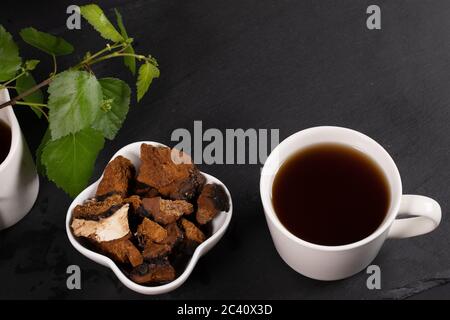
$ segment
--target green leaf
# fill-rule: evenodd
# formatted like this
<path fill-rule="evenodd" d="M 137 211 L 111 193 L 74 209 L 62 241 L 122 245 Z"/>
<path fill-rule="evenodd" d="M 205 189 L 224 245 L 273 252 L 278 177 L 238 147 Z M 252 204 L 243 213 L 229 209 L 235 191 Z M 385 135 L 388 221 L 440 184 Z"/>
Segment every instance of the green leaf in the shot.
<path fill-rule="evenodd" d="M 16 80 L 16 89 L 19 95 L 36 85 L 36 83 L 32 75 L 29 72 L 20 77 Z M 34 103 L 43 103 L 43 95 L 40 89 L 38 89 L 38 90 L 24 97 L 23 99 L 25 102 Z M 39 118 L 42 116 L 40 109 L 34 106 L 29 105 L 30 107 L 36 114 Z"/>
<path fill-rule="evenodd" d="M 102 103 L 102 91 L 101 86 L 95 76 L 85 71 L 68 70 L 58 74 L 50 84 L 48 89 L 49 97 L 48 102 L 50 127 L 52 139 L 55 140 L 69 134 L 74 133 L 86 128 L 90 127 L 93 122 L 101 111 L 100 107 Z"/>
<path fill-rule="evenodd" d="M 121 34 L 124 39 L 129 39 L 127 32 L 123 23 L 123 21 L 122 17 L 120 13 L 117 9 L 113 9 L 115 10 L 117 24 L 118 24 L 120 31 Z M 135 74 L 136 68 L 136 58 L 133 56 L 125 56 L 124 59 L 124 64 L 129 68 L 133 75 Z M 135 53 L 134 49 L 130 43 L 128 47 L 124 50 L 124 53 L 133 54 Z"/>
<path fill-rule="evenodd" d="M 129 109 L 131 91 L 128 85 L 120 79 L 110 78 L 99 79 L 102 88 L 104 101 L 109 101 L 109 106 L 100 112 L 92 127 L 103 133 L 104 137 L 110 140 L 113 140 L 120 128 L 121 128 Z"/>
<path fill-rule="evenodd" d="M 81 14 L 94 28 L 96 30 L 100 33 L 103 38 L 110 40 L 114 42 L 119 42 L 125 40 L 122 36 L 115 28 L 108 19 L 102 10 L 98 5 L 94 4 L 89 4 L 80 7 Z"/>
<path fill-rule="evenodd" d="M 124 59 L 124 63 L 130 70 L 133 75 L 135 74 L 136 70 L 136 60 L 134 56 L 125 56 Z M 135 54 L 134 48 L 130 44 L 124 51 L 124 53 L 131 54 Z"/>
<path fill-rule="evenodd" d="M 86 187 L 92 175 L 96 159 L 99 152 L 104 147 L 104 139 L 101 133 L 89 128 L 83 130 L 56 140 L 47 142 L 43 149 L 41 159 L 46 171 L 47 177 L 71 196 L 74 197 Z"/>
<path fill-rule="evenodd" d="M 49 54 L 52 54 L 56 56 L 65 55 L 72 53 L 74 49 L 72 45 L 62 38 L 43 32 L 39 31 L 32 27 L 28 27 L 21 30 L 20 35 L 24 41 L 30 45 L 39 49 Z"/>
<path fill-rule="evenodd" d="M 159 70 L 156 66 L 149 62 L 145 62 L 147 63 L 142 64 L 140 68 L 139 68 L 137 84 L 137 99 L 139 102 L 148 90 L 151 83 L 154 78 L 158 78 L 160 74 Z"/>
<path fill-rule="evenodd" d="M 11 79 L 15 76 L 21 65 L 21 57 L 20 59 L 18 48 L 12 37 L 10 33 L 6 31 L 2 25 L 0 25 L 0 81 L 7 81 Z"/>
<path fill-rule="evenodd" d="M 50 129 L 48 128 L 47 128 L 39 146 L 38 147 L 36 151 L 36 165 L 38 172 L 42 175 L 46 175 L 46 171 L 45 167 L 42 162 L 42 152 L 44 148 L 51 139 Z"/>
<path fill-rule="evenodd" d="M 116 9 L 114 9 L 116 16 L 116 20 L 119 27 L 120 32 L 123 38 L 128 39 L 128 35 L 126 29 L 125 29 L 123 21 L 122 16 L 118 10 Z"/>
<path fill-rule="evenodd" d="M 41 61 L 33 59 L 31 60 L 27 60 L 25 63 L 25 68 L 27 71 L 31 71 L 35 69 L 36 67 L 40 62 Z"/>
<path fill-rule="evenodd" d="M 127 57 L 123 57 L 123 62 L 130 70 L 133 75 L 136 73 L 136 59 L 135 57 L 125 56 Z M 130 43 L 130 46 L 125 48 L 126 49 L 122 51 L 125 53 L 134 54 L 134 48 L 133 48 Z"/>

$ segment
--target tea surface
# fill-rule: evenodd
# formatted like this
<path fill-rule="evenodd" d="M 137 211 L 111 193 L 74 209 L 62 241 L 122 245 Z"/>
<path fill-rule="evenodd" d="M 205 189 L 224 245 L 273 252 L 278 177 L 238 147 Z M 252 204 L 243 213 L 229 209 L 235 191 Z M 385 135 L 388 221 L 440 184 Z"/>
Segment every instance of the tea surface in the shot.
<path fill-rule="evenodd" d="M 388 183 L 383 171 L 374 160 L 356 149 L 344 145 L 327 143 L 314 145 L 300 150 L 285 161 L 276 174 L 273 185 L 272 198 L 274 209 L 280 221 L 291 233 L 306 241 L 317 244 L 330 246 L 345 245 L 361 240 L 374 232 L 384 220 L 390 203 L 390 191 Z"/>
<path fill-rule="evenodd" d="M 9 153 L 11 145 L 11 131 L 9 126 L 1 120 L 0 121 L 0 163 L 2 163 L 6 158 Z"/>

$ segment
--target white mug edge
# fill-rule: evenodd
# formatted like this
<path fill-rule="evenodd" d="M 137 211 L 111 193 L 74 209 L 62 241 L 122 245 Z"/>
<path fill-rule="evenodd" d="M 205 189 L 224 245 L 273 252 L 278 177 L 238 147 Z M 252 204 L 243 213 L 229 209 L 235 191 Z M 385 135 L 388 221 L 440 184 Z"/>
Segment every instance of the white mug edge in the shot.
<path fill-rule="evenodd" d="M 11 134 L 11 142 L 10 149 L 5 159 L 0 164 L 0 173 L 7 168 L 9 163 L 13 157 L 19 147 L 20 143 L 20 139 L 19 135 L 22 135 L 19 124 L 13 110 L 11 106 L 7 106 L 4 111 L 8 114 L 7 115 L 9 123 L 6 123 L 10 126 Z M 9 93 L 8 89 L 4 89 L 0 91 L 0 97 L 7 99 L 6 101 L 10 99 Z"/>

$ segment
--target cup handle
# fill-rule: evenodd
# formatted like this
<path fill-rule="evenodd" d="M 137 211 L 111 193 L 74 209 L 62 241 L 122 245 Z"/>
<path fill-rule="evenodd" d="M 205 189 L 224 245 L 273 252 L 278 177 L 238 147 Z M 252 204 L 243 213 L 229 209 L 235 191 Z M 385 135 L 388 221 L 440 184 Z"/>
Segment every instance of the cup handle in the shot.
<path fill-rule="evenodd" d="M 434 230 L 440 224 L 441 218 L 441 207 L 436 201 L 428 197 L 417 195 L 403 195 L 401 199 L 400 209 L 389 231 L 388 238 L 406 238 L 425 234 Z M 399 218 L 398 215 L 405 215 L 410 217 Z"/>

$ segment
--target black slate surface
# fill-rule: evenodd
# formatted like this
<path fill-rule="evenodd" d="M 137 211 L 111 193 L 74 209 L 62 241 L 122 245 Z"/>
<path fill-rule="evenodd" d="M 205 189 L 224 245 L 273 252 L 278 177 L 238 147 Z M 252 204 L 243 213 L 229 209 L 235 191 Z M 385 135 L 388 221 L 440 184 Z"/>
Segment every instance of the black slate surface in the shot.
<path fill-rule="evenodd" d="M 123 128 L 114 142 L 108 142 L 97 162 L 94 179 L 98 177 L 110 157 L 123 145 L 140 140 L 152 140 L 171 145 L 170 136 L 175 128 L 193 129 L 193 120 L 202 120 L 204 128 L 279 128 L 281 138 L 308 127 L 320 125 L 339 125 L 362 131 L 380 142 L 391 154 L 396 161 L 402 176 L 405 192 L 432 196 L 442 205 L 443 219 L 440 228 L 429 235 L 403 240 L 387 241 L 375 261 L 382 269 L 382 290 L 369 291 L 366 287 L 367 275 L 363 272 L 349 279 L 329 283 L 310 280 L 291 270 L 279 257 L 271 241 L 260 203 L 258 189 L 260 165 L 202 165 L 201 169 L 216 176 L 229 186 L 234 200 L 234 217 L 230 228 L 223 240 L 201 260 L 187 282 L 174 292 L 148 299 L 268 298 L 279 299 L 313 299 L 450 298 L 450 266 L 448 204 L 450 173 L 450 2 L 444 0 L 376 1 L 342 0 L 338 1 L 288 0 L 209 1 L 205 0 L 183 1 L 114 1 L 99 2 L 111 17 L 113 6 L 121 10 L 130 34 L 137 39 L 137 50 L 152 53 L 160 62 L 162 74 L 140 105 L 134 105 Z M 0 298 L 57 298 L 110 299 L 147 298 L 125 288 L 110 271 L 81 256 L 70 244 L 65 234 L 64 221 L 70 198 L 42 177 L 39 197 L 32 211 L 18 225 L 0 232 Z M 87 50 L 100 49 L 102 41 L 84 22 L 82 31 L 68 31 L 65 26 L 67 1 L 2 1 L 0 23 L 17 36 L 19 28 L 31 26 L 63 36 L 76 45 L 76 55 L 59 59 L 61 66 L 70 66 Z M 16 112 L 31 149 L 35 150 L 44 131 L 44 123 L 37 124 L 32 112 L 17 108 Z M 113 76 L 132 81 L 128 71 L 117 61 L 111 64 L 99 64 L 94 70 L 98 76 Z M 382 8 L 382 30 L 368 31 L 365 25 L 367 5 L 376 3 Z M 82 290 L 69 291 L 66 287 L 66 267 L 75 263 L 82 268 Z M 21 52 L 24 57 L 39 57 L 44 61 L 36 71 L 41 80 L 51 71 L 48 57 L 22 43 Z"/>

